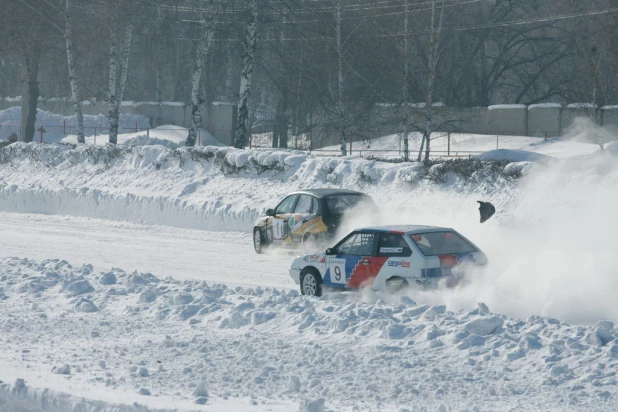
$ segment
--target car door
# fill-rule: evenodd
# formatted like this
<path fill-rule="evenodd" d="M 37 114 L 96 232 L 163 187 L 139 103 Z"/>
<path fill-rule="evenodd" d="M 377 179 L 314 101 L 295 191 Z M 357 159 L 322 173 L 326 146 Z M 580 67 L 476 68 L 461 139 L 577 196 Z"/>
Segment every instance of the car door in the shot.
<path fill-rule="evenodd" d="M 314 218 L 316 217 L 318 210 L 318 206 L 317 199 L 310 195 L 305 194 L 301 194 L 296 204 L 293 215 L 289 219 L 288 223 L 291 228 L 291 234 L 292 242 L 299 243 L 303 241 L 303 238 L 310 230 L 315 223 Z"/>
<path fill-rule="evenodd" d="M 299 196 L 298 194 L 292 194 L 285 198 L 275 209 L 274 215 L 272 218 L 272 239 L 273 243 L 289 243 L 291 240 L 291 231 L 288 223 L 289 219 L 293 212 Z"/>
<path fill-rule="evenodd" d="M 376 243 L 376 235 L 374 232 L 365 231 L 361 232 L 354 232 L 342 240 L 334 249 L 335 254 L 328 257 L 326 274 L 323 280 L 327 285 L 337 287 L 343 287 L 358 288 L 368 283 L 371 283 L 377 274 L 372 263 L 375 255 Z"/>

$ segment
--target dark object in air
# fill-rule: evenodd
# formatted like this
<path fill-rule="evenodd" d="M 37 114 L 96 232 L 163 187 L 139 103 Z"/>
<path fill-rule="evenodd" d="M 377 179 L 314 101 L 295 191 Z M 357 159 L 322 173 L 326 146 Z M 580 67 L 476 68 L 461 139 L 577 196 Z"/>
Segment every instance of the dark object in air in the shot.
<path fill-rule="evenodd" d="M 495 208 L 490 202 L 476 201 L 480 204 L 479 208 L 480 214 L 480 223 L 483 223 L 493 216 L 495 213 Z"/>

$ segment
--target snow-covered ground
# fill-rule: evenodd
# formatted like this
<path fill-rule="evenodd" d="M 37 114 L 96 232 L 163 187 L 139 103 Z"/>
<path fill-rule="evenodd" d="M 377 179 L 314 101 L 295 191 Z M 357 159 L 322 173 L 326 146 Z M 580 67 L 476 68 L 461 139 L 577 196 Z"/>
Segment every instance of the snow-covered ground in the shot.
<path fill-rule="evenodd" d="M 579 155 L 591 154 L 598 150 L 597 145 L 570 138 L 551 137 L 547 139 L 536 137 L 470 134 L 450 133 L 450 147 L 448 133 L 432 133 L 431 150 L 434 156 L 439 157 L 448 156 L 465 157 L 477 155 L 483 152 L 499 149 L 521 150 L 559 158 L 566 158 Z M 395 134 L 372 139 L 368 141 L 352 141 L 352 154 L 367 156 L 394 158 L 403 156 L 402 134 Z M 411 158 L 415 157 L 420 147 L 421 135 L 417 133 L 411 133 L 409 140 Z M 314 152 L 333 155 L 340 152 L 339 145 L 325 147 Z M 351 146 L 348 142 L 347 149 Z"/>
<path fill-rule="evenodd" d="M 510 151 L 515 160 L 499 174 L 484 168 L 466 176 L 446 173 L 439 183 L 440 165 L 428 172 L 418 163 L 392 164 L 349 158 L 313 157 L 301 152 L 220 148 L 172 149 L 161 146 L 79 147 L 15 144 L 0 151 L 0 347 L 8 347 L 0 355 L 0 394 L 21 377 L 29 388 L 27 402 L 39 403 L 45 387 L 48 400 L 65 399 L 60 411 L 84 398 L 92 410 L 138 410 L 134 402 L 153 408 L 187 410 L 326 410 L 355 410 L 616 410 L 617 331 L 611 321 L 618 321 L 614 292 L 618 287 L 613 233 L 618 233 L 618 220 L 612 218 L 618 205 L 618 167 L 615 143 L 599 153 L 592 144 L 566 159 L 566 149 L 548 159 Z M 324 186 L 358 189 L 370 194 L 383 209 L 383 223 L 422 223 L 456 227 L 489 255 L 490 266 L 460 289 L 392 298 L 365 293 L 335 293 L 318 300 L 301 297 L 286 273 L 290 254 L 254 255 L 249 234 L 254 219 L 293 189 Z M 476 200 L 490 200 L 498 207 L 497 216 L 480 226 Z M 203 382 L 209 397 L 205 407 L 196 404 L 196 386 Z M 368 216 L 357 216 L 346 228 L 366 224 Z M 508 177 L 510 172 L 522 172 L 520 180 Z"/>
<path fill-rule="evenodd" d="M 0 355 L 3 379 L 25 378 L 30 385 L 69 392 L 77 396 L 126 404 L 135 402 L 155 408 L 198 408 L 194 402 L 252 410 L 295 410 L 302 402 L 323 400 L 330 410 L 417 410 L 424 407 L 430 410 L 613 410 L 617 407 L 615 370 L 618 365 L 618 345 L 614 342 L 616 331 L 612 322 L 601 322 L 593 326 L 571 326 L 551 318 L 531 317 L 524 321 L 492 313 L 483 303 L 469 310 L 452 312 L 445 306 L 418 305 L 407 296 L 387 301 L 371 294 L 333 293 L 318 299 L 301 297 L 297 292 L 266 288 L 233 288 L 220 284 L 158 278 L 146 273 L 115 271 L 95 272 L 89 265 L 74 267 L 62 260 L 35 261 L 15 258 L 0 260 L 3 315 L 0 319 L 2 351 Z"/>

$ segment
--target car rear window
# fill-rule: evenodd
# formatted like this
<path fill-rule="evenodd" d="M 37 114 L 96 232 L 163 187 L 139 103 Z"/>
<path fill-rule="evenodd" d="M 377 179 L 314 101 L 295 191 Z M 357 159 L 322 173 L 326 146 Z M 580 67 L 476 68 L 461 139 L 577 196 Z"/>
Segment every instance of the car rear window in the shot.
<path fill-rule="evenodd" d="M 456 233 L 449 231 L 443 231 L 409 235 L 425 256 L 431 256 L 447 254 L 453 254 L 477 252 L 478 250 L 469 242 Z"/>
<path fill-rule="evenodd" d="M 339 195 L 330 195 L 325 197 L 326 206 L 331 213 L 336 214 L 342 214 L 348 209 L 355 206 L 365 202 L 373 206 L 372 200 L 367 196 L 360 194 L 357 195 L 353 194 L 343 194 Z"/>

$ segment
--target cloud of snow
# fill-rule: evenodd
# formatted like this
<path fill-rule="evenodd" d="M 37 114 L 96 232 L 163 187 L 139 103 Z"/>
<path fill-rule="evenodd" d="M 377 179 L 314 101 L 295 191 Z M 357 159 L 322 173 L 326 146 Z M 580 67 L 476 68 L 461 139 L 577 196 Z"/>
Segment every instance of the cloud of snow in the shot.
<path fill-rule="evenodd" d="M 414 292 L 412 297 L 420 303 L 447 304 L 450 308 L 473 309 L 477 302 L 485 302 L 491 310 L 524 318 L 530 315 L 552 316 L 571 323 L 592 323 L 604 319 L 618 321 L 618 306 L 615 302 L 618 289 L 618 258 L 616 254 L 618 243 L 618 158 L 608 151 L 594 155 L 557 162 L 547 167 L 537 166 L 523 179 L 517 194 L 506 191 L 485 199 L 453 191 L 412 193 L 408 202 L 410 210 L 387 213 L 387 220 L 401 222 L 419 223 L 453 227 L 478 245 L 488 256 L 490 263 L 483 272 L 470 274 L 473 282 L 459 289 L 435 292 Z M 490 221 L 480 225 L 476 200 L 491 200 L 499 211 Z"/>
<path fill-rule="evenodd" d="M 614 130 L 610 128 L 597 125 L 590 117 L 577 117 L 573 122 L 566 130 L 566 135 L 568 138 L 576 141 L 593 143 L 599 145 L 603 145 L 609 142 L 616 140 L 617 137 Z"/>

